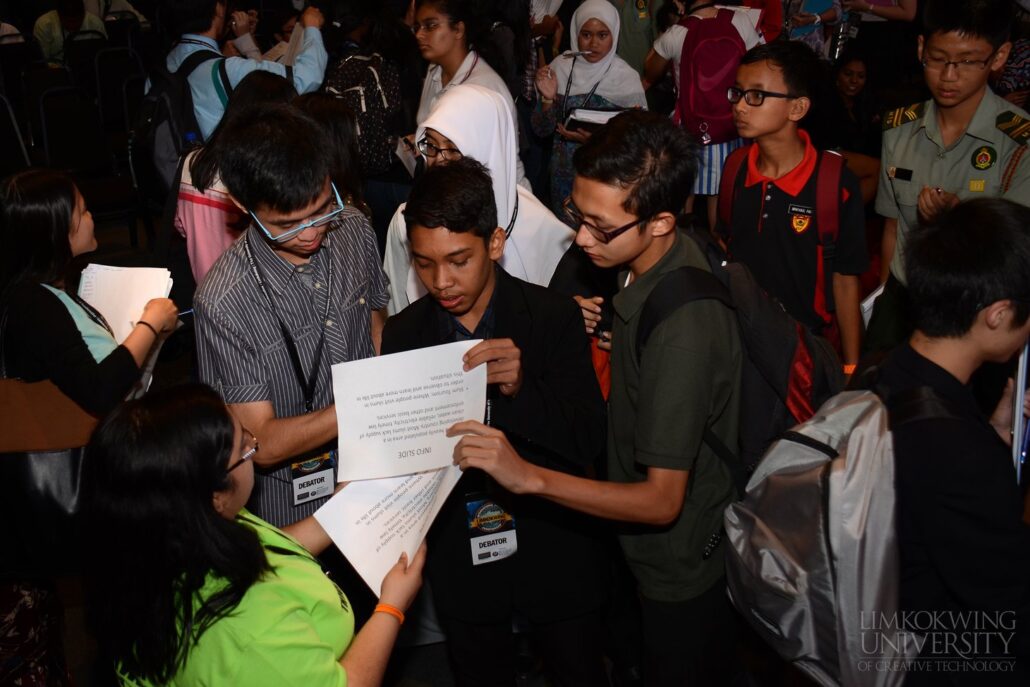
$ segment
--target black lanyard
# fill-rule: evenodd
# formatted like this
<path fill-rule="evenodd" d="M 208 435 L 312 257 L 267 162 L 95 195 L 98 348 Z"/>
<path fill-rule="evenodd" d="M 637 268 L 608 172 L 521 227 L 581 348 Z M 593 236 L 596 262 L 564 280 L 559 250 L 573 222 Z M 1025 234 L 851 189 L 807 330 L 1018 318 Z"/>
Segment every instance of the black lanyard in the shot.
<path fill-rule="evenodd" d="M 325 329 L 329 315 L 333 281 L 333 265 L 332 256 L 326 251 L 326 257 L 328 274 L 325 311 L 322 319 L 320 336 L 314 355 L 310 373 L 305 376 L 295 341 L 279 315 L 273 300 L 265 284 L 253 255 L 248 231 L 245 240 L 245 248 L 250 266 L 257 282 L 275 316 L 284 339 L 296 379 L 304 395 L 305 412 L 312 412 L 320 361 L 325 340 Z M 330 239 L 326 235 L 324 248 L 328 248 Z"/>
<path fill-rule="evenodd" d="M 81 307 L 92 321 L 106 330 L 114 338 L 113 330 L 103 315 L 82 298 L 75 294 L 66 291 L 70 298 Z"/>
<path fill-rule="evenodd" d="M 568 102 L 575 64 L 579 56 L 575 56 L 571 65 L 563 97 L 561 119 L 560 123 L 564 124 L 566 118 L 569 113 Z M 582 105 L 585 109 L 588 104 L 590 99 L 596 91 L 601 81 L 607 74 L 611 67 L 609 64 L 609 67 L 598 81 L 592 87 Z"/>
<path fill-rule="evenodd" d="M 505 232 L 506 238 L 510 238 L 510 237 L 515 225 L 519 210 L 519 205 L 518 190 L 516 187 L 514 211 L 511 218 L 506 228 Z"/>

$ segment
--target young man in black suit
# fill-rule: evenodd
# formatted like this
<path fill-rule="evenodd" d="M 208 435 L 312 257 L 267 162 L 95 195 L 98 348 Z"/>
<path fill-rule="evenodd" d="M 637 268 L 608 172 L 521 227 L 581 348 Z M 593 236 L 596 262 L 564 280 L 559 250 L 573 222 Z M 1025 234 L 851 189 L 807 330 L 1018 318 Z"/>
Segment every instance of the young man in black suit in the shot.
<path fill-rule="evenodd" d="M 382 354 L 464 340 L 484 339 L 465 354 L 466 368 L 487 364 L 488 400 L 486 423 L 502 429 L 528 460 L 548 468 L 575 475 L 591 475 L 605 438 L 603 402 L 591 364 L 581 313 L 573 301 L 508 275 L 497 263 L 503 253 L 506 235 L 498 225 L 490 177 L 482 164 L 467 158 L 430 168 L 413 188 L 404 213 L 413 255 L 413 267 L 429 293 L 389 320 L 383 332 Z M 606 682 L 601 660 L 600 609 L 605 590 L 604 561 L 597 523 L 591 518 L 535 497 L 516 497 L 478 470 L 467 470 L 430 530 L 427 571 L 459 686 L 515 685 L 515 649 L 511 628 L 513 615 L 528 619 L 549 672 L 560 685 L 592 687 Z"/>

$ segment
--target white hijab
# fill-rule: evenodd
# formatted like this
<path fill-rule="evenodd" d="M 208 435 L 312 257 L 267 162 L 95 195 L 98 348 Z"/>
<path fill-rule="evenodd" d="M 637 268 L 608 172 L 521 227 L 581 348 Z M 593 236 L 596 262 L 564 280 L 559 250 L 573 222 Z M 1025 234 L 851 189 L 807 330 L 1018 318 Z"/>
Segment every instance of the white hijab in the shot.
<path fill-rule="evenodd" d="M 572 15 L 570 39 L 574 50 L 578 52 L 578 35 L 582 26 L 593 18 L 607 26 L 612 36 L 612 48 L 599 62 L 591 63 L 581 56 L 576 58 L 570 56 L 571 50 L 554 59 L 549 66 L 556 76 L 559 94 L 565 95 L 567 86 L 569 95 L 587 95 L 597 84 L 596 94 L 621 107 L 646 107 L 646 100 L 640 80 L 640 75 L 621 58 L 617 54 L 620 26 L 619 11 L 607 0 L 585 0 Z M 571 86 L 567 85 L 571 76 Z"/>
<path fill-rule="evenodd" d="M 424 137 L 426 128 L 431 128 L 451 140 L 464 156 L 473 158 L 482 163 L 490 173 L 497 210 L 497 224 L 504 229 L 512 227 L 500 263 L 510 275 L 546 287 L 559 261 L 571 244 L 575 233 L 557 218 L 528 190 L 516 185 L 516 157 L 514 121 L 504 99 L 493 90 L 479 85 L 461 84 L 449 89 L 441 95 L 433 110 L 418 129 L 416 141 Z M 384 262 L 384 268 L 390 280 L 391 300 L 387 310 L 392 316 L 426 293 L 411 265 L 410 247 L 402 213 L 404 205 L 396 213 L 388 229 Z"/>
<path fill-rule="evenodd" d="M 507 228 L 515 209 L 516 161 L 517 156 L 515 131 L 511 111 L 502 97 L 491 89 L 472 84 L 459 84 L 449 89 L 442 94 L 428 117 L 418 127 L 415 140 L 421 140 L 427 128 L 433 129 L 452 141 L 464 156 L 472 157 L 486 166 L 491 176 L 497 208 L 498 225 Z"/>

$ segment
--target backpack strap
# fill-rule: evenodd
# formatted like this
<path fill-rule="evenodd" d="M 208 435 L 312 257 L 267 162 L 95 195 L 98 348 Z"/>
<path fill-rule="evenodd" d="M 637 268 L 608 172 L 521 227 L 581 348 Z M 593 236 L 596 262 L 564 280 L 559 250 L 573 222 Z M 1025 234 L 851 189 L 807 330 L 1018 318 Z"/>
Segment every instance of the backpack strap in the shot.
<path fill-rule="evenodd" d="M 718 200 L 718 218 L 727 232 L 730 228 L 732 219 L 732 211 L 739 174 L 746 161 L 750 145 L 745 145 L 734 150 L 725 160 L 721 176 Z"/>
<path fill-rule="evenodd" d="M 833 268 L 836 244 L 839 232 L 841 195 L 841 179 L 845 162 L 842 156 L 832 152 L 822 151 L 819 158 L 816 185 L 816 205 L 815 210 L 820 243 L 822 250 L 822 262 L 824 278 L 824 301 L 829 312 L 835 312 L 833 292 Z"/>
<path fill-rule="evenodd" d="M 216 93 L 223 107 L 227 106 L 229 97 L 233 91 L 228 75 L 226 65 L 226 59 L 220 59 L 212 69 L 212 79 Z"/>
<path fill-rule="evenodd" d="M 210 60 L 222 58 L 220 53 L 207 49 L 209 50 L 199 50 L 188 55 L 183 61 L 175 72 L 175 75 L 188 78 L 193 71 L 201 64 Z"/>
<path fill-rule="evenodd" d="M 889 423 L 892 430 L 903 425 L 918 421 L 934 419 L 961 419 L 962 415 L 951 402 L 938 396 L 930 386 L 920 386 L 889 396 L 890 404 L 894 409 L 889 411 Z"/>
<path fill-rule="evenodd" d="M 636 339 L 636 353 L 638 361 L 642 360 L 643 350 L 654 329 L 682 306 L 698 300 L 716 300 L 730 309 L 734 308 L 729 289 L 711 273 L 697 267 L 683 266 L 664 275 L 645 300 L 638 325 Z M 731 474 L 739 497 L 743 496 L 748 477 L 740 460 L 710 428 L 706 426 L 702 440 L 726 465 Z"/>

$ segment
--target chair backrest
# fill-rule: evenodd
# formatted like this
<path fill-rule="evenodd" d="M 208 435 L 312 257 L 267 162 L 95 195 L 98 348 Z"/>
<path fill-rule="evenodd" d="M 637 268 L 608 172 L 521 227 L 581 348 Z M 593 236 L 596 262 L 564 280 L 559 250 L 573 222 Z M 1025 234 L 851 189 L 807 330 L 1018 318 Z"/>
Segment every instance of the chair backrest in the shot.
<path fill-rule="evenodd" d="M 111 47 L 100 50 L 95 57 L 95 71 L 97 100 L 102 122 L 108 131 L 127 131 L 131 121 L 125 118 L 124 97 L 124 86 L 127 79 L 145 76 L 141 59 L 135 51 L 126 47 Z"/>
<path fill-rule="evenodd" d="M 42 93 L 51 88 L 72 85 L 72 77 L 70 71 L 66 67 L 42 61 L 26 63 L 20 74 L 20 81 L 22 88 L 25 119 L 28 125 L 28 136 L 32 141 L 34 145 L 38 145 L 42 137 L 41 123 L 39 119 L 39 103 Z"/>
<path fill-rule="evenodd" d="M 110 45 L 114 46 L 135 48 L 140 41 L 141 29 L 139 20 L 132 12 L 124 11 L 110 12 L 104 17 L 105 27 Z"/>
<path fill-rule="evenodd" d="M 97 53 L 108 46 L 108 39 L 102 34 L 95 31 L 81 31 L 68 36 L 65 41 L 63 55 L 63 61 L 71 71 L 75 84 L 85 89 L 91 93 L 95 87 L 94 61 Z"/>
<path fill-rule="evenodd" d="M 45 166 L 79 172 L 112 172 L 113 161 L 95 104 L 84 90 L 74 85 L 48 89 L 40 98 L 40 119 L 42 126 L 42 141 Z"/>
<path fill-rule="evenodd" d="M 0 179 L 26 168 L 31 164 L 12 108 L 8 100 L 0 95 Z"/>

